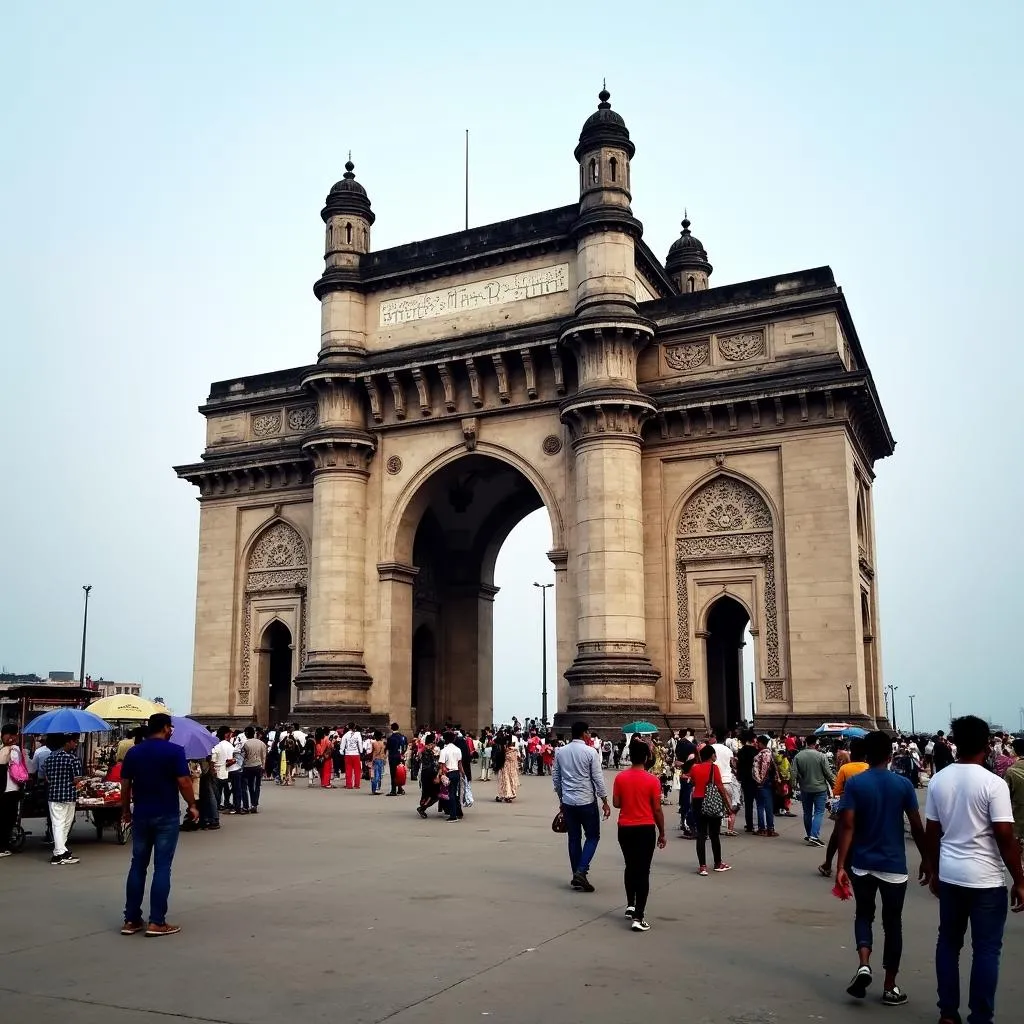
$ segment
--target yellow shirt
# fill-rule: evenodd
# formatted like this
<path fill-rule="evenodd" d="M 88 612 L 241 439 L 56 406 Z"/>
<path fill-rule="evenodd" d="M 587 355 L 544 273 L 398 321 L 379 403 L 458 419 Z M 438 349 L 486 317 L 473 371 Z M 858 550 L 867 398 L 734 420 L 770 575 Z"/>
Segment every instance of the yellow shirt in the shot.
<path fill-rule="evenodd" d="M 851 778 L 863 772 L 869 768 L 868 764 L 864 762 L 848 762 L 839 769 L 833 789 L 834 794 L 837 798 L 842 796 L 847 781 Z"/>

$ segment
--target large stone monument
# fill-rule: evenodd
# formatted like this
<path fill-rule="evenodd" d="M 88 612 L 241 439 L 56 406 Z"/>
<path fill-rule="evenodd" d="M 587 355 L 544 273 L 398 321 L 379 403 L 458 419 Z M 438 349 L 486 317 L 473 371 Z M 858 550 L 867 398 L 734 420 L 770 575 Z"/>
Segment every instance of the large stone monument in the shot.
<path fill-rule="evenodd" d="M 711 262 L 686 220 L 663 265 L 645 244 L 629 203 L 634 142 L 604 90 L 575 147 L 580 197 L 568 206 L 381 251 L 370 246 L 375 213 L 350 161 L 324 206 L 326 268 L 313 289 L 323 308 L 319 353 L 310 365 L 215 383 L 204 407 L 208 444 L 200 463 L 178 467 L 177 474 L 198 486 L 201 503 L 193 713 L 214 720 L 437 723 L 453 719 L 472 729 L 492 722 L 493 571 L 500 544 L 524 515 L 543 506 L 551 521 L 558 651 L 558 719 L 585 716 L 603 731 L 640 716 L 660 723 L 732 726 L 749 685 L 759 726 L 802 728 L 836 717 L 864 723 L 883 719 L 871 492 L 875 461 L 892 453 L 893 444 L 845 298 L 826 267 L 711 288 Z M 754 646 L 755 680 L 744 680 L 741 653 L 747 626 Z"/>

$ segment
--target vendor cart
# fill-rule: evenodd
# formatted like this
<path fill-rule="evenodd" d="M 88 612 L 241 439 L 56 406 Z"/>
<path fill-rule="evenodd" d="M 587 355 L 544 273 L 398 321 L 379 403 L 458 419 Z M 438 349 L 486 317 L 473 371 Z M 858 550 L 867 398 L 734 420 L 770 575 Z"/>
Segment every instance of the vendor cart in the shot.
<path fill-rule="evenodd" d="M 88 780 L 76 801 L 76 813 L 82 813 L 95 829 L 97 841 L 101 841 L 105 830 L 113 830 L 118 845 L 125 845 L 131 833 L 131 825 L 125 824 L 122 819 L 123 810 L 121 805 L 119 784 L 103 783 L 99 780 Z M 12 831 L 10 845 L 12 852 L 18 852 L 24 847 L 27 837 L 34 834 L 23 826 L 24 819 L 47 819 L 46 784 L 37 782 L 26 788 L 19 806 L 19 813 Z M 48 824 L 44 830 L 48 837 Z"/>

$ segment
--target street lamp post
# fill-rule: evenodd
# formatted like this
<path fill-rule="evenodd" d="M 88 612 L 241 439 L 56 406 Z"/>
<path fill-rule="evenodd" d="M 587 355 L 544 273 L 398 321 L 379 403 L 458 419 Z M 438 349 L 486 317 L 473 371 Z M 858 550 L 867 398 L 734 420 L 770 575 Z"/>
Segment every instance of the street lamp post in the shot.
<path fill-rule="evenodd" d="M 892 715 L 891 722 L 892 728 L 894 732 L 898 732 L 895 699 L 895 692 L 899 687 L 893 684 L 889 684 L 887 688 L 891 695 L 891 701 L 890 703 Z"/>
<path fill-rule="evenodd" d="M 847 682 L 846 686 L 848 697 L 848 717 L 852 716 L 852 684 Z"/>
<path fill-rule="evenodd" d="M 911 731 L 913 735 L 916 735 L 916 727 L 914 709 L 914 705 L 915 695 L 909 695 L 911 716 Z"/>
<path fill-rule="evenodd" d="M 92 586 L 85 584 L 82 588 L 85 594 L 82 637 L 80 671 L 80 683 L 84 688 L 85 682 L 86 647 L 87 633 L 88 611 L 89 596 Z"/>
<path fill-rule="evenodd" d="M 534 582 L 533 586 L 541 589 L 542 599 L 542 726 L 546 729 L 548 722 L 547 666 L 546 614 L 546 591 L 554 586 L 554 583 L 543 584 Z"/>

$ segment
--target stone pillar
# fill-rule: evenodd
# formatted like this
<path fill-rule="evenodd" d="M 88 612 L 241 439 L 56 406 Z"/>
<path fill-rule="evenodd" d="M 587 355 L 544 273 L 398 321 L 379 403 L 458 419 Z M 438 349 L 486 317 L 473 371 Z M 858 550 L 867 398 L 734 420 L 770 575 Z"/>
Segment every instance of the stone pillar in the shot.
<path fill-rule="evenodd" d="M 304 383 L 318 395 L 319 425 L 305 435 L 301 446 L 313 463 L 313 519 L 308 598 L 309 632 L 307 659 L 296 680 L 297 698 L 296 713 L 307 716 L 368 719 L 370 715 L 369 691 L 372 681 L 365 667 L 365 581 L 368 468 L 376 446 L 374 436 L 361 427 L 364 414 L 355 381 L 326 371 L 314 371 Z"/>

